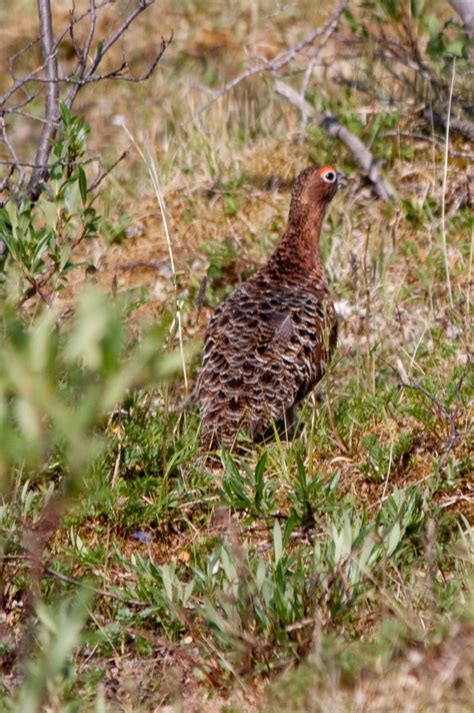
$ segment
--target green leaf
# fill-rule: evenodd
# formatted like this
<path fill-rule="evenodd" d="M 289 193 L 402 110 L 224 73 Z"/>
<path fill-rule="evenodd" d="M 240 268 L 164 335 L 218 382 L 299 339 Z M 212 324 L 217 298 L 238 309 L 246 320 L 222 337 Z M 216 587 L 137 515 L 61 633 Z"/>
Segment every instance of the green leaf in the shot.
<path fill-rule="evenodd" d="M 66 105 L 62 102 L 60 102 L 59 108 L 61 117 L 64 125 L 67 128 L 70 124 L 72 119 L 72 115 L 70 111 Z"/>
<path fill-rule="evenodd" d="M 392 528 L 388 537 L 387 546 L 387 556 L 390 557 L 394 553 L 398 546 L 401 538 L 401 529 L 399 523 L 395 522 Z"/>
<path fill-rule="evenodd" d="M 416 18 L 420 17 L 423 11 L 425 0 L 411 0 L 411 11 L 412 17 Z"/>
<path fill-rule="evenodd" d="M 166 594 L 169 600 L 173 602 L 173 589 L 172 585 L 170 567 L 168 564 L 163 564 L 160 568 L 163 584 Z"/>
<path fill-rule="evenodd" d="M 348 24 L 352 32 L 356 32 L 359 27 L 359 23 L 356 20 L 352 13 L 347 9 L 346 9 L 343 14 L 344 18 Z"/>
<path fill-rule="evenodd" d="M 86 175 L 82 167 L 80 165 L 78 168 L 78 175 L 79 187 L 82 200 L 83 204 L 85 204 L 87 199 L 87 180 Z"/>

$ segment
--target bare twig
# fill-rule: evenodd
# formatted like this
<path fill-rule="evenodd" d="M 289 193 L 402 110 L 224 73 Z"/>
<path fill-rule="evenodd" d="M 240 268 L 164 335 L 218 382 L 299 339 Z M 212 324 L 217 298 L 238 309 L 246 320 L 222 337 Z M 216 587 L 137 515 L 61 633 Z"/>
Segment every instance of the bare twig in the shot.
<path fill-rule="evenodd" d="M 470 0 L 448 0 L 451 5 L 462 19 L 464 28 L 466 32 L 471 40 L 471 45 L 468 49 L 468 54 L 471 61 L 474 61 L 474 3 Z"/>
<path fill-rule="evenodd" d="M 296 107 L 307 121 L 315 113 L 313 107 L 304 97 L 292 87 L 279 79 L 276 79 L 274 85 L 276 93 L 285 98 Z"/>
<path fill-rule="evenodd" d="M 423 134 L 406 131 L 390 130 L 380 134 L 380 138 L 391 137 L 405 137 L 410 139 L 428 142 L 445 149 L 446 143 L 431 136 Z M 449 147 L 449 154 L 455 157 L 465 158 L 474 161 L 474 154 L 467 152 L 456 150 Z"/>
<path fill-rule="evenodd" d="M 474 36 L 474 5 L 471 0 L 448 0 L 451 5 L 459 15 L 463 22 L 464 26 L 466 30 L 470 35 Z"/>
<path fill-rule="evenodd" d="M 88 188 L 88 192 L 94 191 L 102 182 L 115 168 L 128 154 L 130 150 L 130 146 L 123 151 L 121 155 L 117 158 L 109 168 L 104 171 L 92 182 Z"/>
<path fill-rule="evenodd" d="M 199 120 L 200 116 L 205 112 L 219 99 L 233 90 L 239 84 L 250 77 L 260 73 L 267 72 L 275 73 L 291 62 L 304 50 L 313 45 L 316 40 L 321 37 L 321 43 L 323 44 L 336 28 L 340 18 L 347 6 L 349 0 L 343 0 L 337 7 L 325 23 L 311 32 L 306 38 L 296 45 L 288 50 L 279 54 L 269 61 L 262 61 L 257 65 L 253 67 L 249 67 L 227 83 L 219 90 L 213 94 L 212 98 L 199 108 L 194 118 Z"/>
<path fill-rule="evenodd" d="M 377 193 L 383 200 L 392 200 L 396 197 L 393 188 L 385 181 L 381 175 L 373 155 L 358 137 L 353 134 L 333 115 L 325 112 L 320 123 L 330 136 L 341 139 L 351 151 L 357 163 L 372 182 Z M 314 108 L 298 92 L 277 78 L 275 85 L 276 92 L 295 105 L 304 116 L 308 118 L 314 115 Z"/>
<path fill-rule="evenodd" d="M 41 166 L 46 164 L 51 150 L 51 142 L 58 128 L 60 116 L 59 111 L 59 99 L 58 68 L 57 56 L 54 47 L 54 40 L 52 22 L 52 16 L 50 0 L 38 0 L 38 9 L 41 33 L 41 45 L 46 74 L 50 82 L 46 87 L 45 116 L 46 121 L 44 125 L 34 163 Z M 34 168 L 29 182 L 28 193 L 33 198 L 38 197 L 38 184 L 48 176 L 45 168 Z"/>
<path fill-rule="evenodd" d="M 123 35 L 138 16 L 152 5 L 156 0 L 139 0 L 135 8 L 129 14 L 118 28 L 103 44 L 98 45 L 95 56 L 86 72 L 86 67 L 87 55 L 84 55 L 79 66 L 80 71 L 79 76 L 73 83 L 74 85 L 65 100 L 66 107 L 71 108 L 81 86 L 107 78 L 120 78 L 126 81 L 131 81 L 142 82 L 149 78 L 153 72 L 169 44 L 172 40 L 172 36 L 167 40 L 161 39 L 160 49 L 152 62 L 148 71 L 140 77 L 125 77 L 121 75 L 121 72 L 129 67 L 125 61 L 120 68 L 105 75 L 97 75 L 95 74 L 103 58 L 114 45 Z M 94 32 L 95 24 L 95 16 L 91 15 L 91 21 L 89 33 L 86 43 L 87 50 L 89 51 Z M 71 77 L 68 81 L 72 81 Z"/>
<path fill-rule="evenodd" d="M 6 185 L 2 185 L 2 190 L 8 187 L 9 179 L 12 174 L 14 170 L 17 170 L 19 175 L 17 185 L 22 183 L 24 176 L 24 168 L 20 162 L 18 158 L 17 154 L 13 145 L 9 139 L 6 128 L 6 124 L 3 116 L 0 116 L 0 129 L 3 141 L 11 155 L 12 159 L 11 168 Z"/>
<path fill-rule="evenodd" d="M 444 116 L 427 107 L 423 110 L 422 115 L 425 120 L 431 125 L 434 125 L 446 130 L 449 124 L 450 131 L 459 133 L 460 134 L 474 143 L 474 122 L 464 119 L 457 119 L 450 116 Z M 450 88 L 450 106 L 452 103 L 452 85 Z"/>
<path fill-rule="evenodd" d="M 340 139 L 349 149 L 353 155 L 357 163 L 367 175 L 371 182 L 372 182 L 377 193 L 382 199 L 387 201 L 395 199 L 395 193 L 390 184 L 385 181 L 380 172 L 374 156 L 358 137 L 349 131 L 345 126 L 341 124 L 338 118 L 328 112 L 323 115 L 320 125 L 330 136 Z"/>
<path fill-rule="evenodd" d="M 392 64 L 395 62 L 412 70 L 417 78 L 421 77 L 433 88 L 435 96 L 442 97 L 447 97 L 449 93 L 449 85 L 439 80 L 433 76 L 426 66 L 409 55 L 406 48 L 385 37 L 383 44 L 375 51 L 374 55 L 382 60 L 390 60 L 390 64 L 384 61 L 384 67 L 389 71 L 393 78 L 399 80 L 415 89 L 415 84 L 404 75 L 396 71 Z M 461 108 L 468 114 L 472 115 L 474 111 L 472 105 L 464 101 L 460 97 L 453 94 L 452 103 Z"/>
<path fill-rule="evenodd" d="M 40 29 L 40 37 L 30 41 L 10 58 L 10 72 L 13 82 L 4 95 L 0 97 L 0 109 L 4 113 L 19 114 L 32 121 L 40 121 L 43 125 L 41 136 L 34 161 L 20 162 L 11 151 L 12 146 L 8 147 L 13 161 L 2 161 L 3 165 L 12 166 L 19 172 L 17 188 L 20 192 L 26 176 L 25 168 L 30 168 L 27 194 L 35 200 L 41 191 L 41 183 L 47 178 L 50 167 L 48 163 L 53 140 L 60 123 L 59 101 L 64 92 L 64 103 L 70 110 L 82 86 L 107 80 L 118 80 L 138 83 L 145 81 L 152 75 L 173 37 L 161 40 L 155 56 L 144 73 L 137 76 L 128 76 L 129 67 L 126 58 L 116 68 L 106 72 L 97 71 L 107 53 L 127 31 L 136 18 L 151 6 L 156 0 L 134 0 L 131 9 L 116 30 L 94 49 L 98 11 L 112 4 L 114 0 L 89 0 L 89 8 L 76 17 L 72 10 L 67 26 L 55 38 L 53 34 L 51 0 L 37 0 Z M 15 60 L 36 45 L 39 41 L 42 49 L 42 64 L 20 78 L 16 77 L 14 69 Z M 63 40 L 68 34 L 70 38 L 78 61 L 69 73 L 63 75 L 59 71 L 57 57 Z M 44 113 L 42 117 L 22 110 L 30 105 L 42 90 L 32 91 L 28 88 L 35 85 L 44 86 L 45 96 Z M 88 18 L 88 26 L 84 43 L 80 45 L 75 34 L 75 26 Z M 7 187 L 11 179 L 11 172 L 0 184 Z M 97 187 L 108 172 L 97 178 L 93 186 Z"/>

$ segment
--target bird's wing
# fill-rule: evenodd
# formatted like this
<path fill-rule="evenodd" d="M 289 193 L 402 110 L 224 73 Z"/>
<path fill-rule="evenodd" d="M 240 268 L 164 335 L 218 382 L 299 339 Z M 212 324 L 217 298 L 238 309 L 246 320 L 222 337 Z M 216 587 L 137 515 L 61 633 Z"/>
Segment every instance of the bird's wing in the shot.
<path fill-rule="evenodd" d="M 326 295 L 312 295 L 303 290 L 285 290 L 283 284 L 279 290 L 266 295 L 254 288 L 250 293 L 248 282 L 229 297 L 216 311 L 210 321 L 206 333 L 202 367 L 197 388 L 204 428 L 218 430 L 235 423 L 235 430 L 239 424 L 247 423 L 255 435 L 267 429 L 271 419 L 278 420 L 311 390 L 322 375 L 323 363 L 328 360 L 324 330 L 325 312 L 323 300 Z"/>
<path fill-rule="evenodd" d="M 261 386 L 260 403 L 263 407 L 255 409 L 252 418 L 256 431 L 270 418 L 278 420 L 309 393 L 324 374 L 325 368 L 337 341 L 337 325 L 331 304 L 326 303 L 327 294 L 314 298 L 303 295 L 293 299 L 285 312 L 276 313 L 272 321 L 273 333 L 259 361 L 257 373 L 257 381 Z M 305 304 L 299 304 L 303 299 Z"/>

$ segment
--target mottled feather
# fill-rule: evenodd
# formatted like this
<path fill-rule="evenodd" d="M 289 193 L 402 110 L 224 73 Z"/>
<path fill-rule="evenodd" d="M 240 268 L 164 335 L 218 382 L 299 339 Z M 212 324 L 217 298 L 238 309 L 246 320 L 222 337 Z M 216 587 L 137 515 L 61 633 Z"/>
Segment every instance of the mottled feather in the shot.
<path fill-rule="evenodd" d="M 261 440 L 271 433 L 274 421 L 291 430 L 297 406 L 321 379 L 337 342 L 337 323 L 319 253 L 319 237 L 326 207 L 337 190 L 337 173 L 332 167 L 306 169 L 298 176 L 293 190 L 287 229 L 277 249 L 266 264 L 251 278 L 234 291 L 216 310 L 210 320 L 206 331 L 202 367 L 196 390 L 201 410 L 203 447 L 209 449 L 223 444 L 231 448 L 240 429 L 247 431 L 254 440 Z"/>

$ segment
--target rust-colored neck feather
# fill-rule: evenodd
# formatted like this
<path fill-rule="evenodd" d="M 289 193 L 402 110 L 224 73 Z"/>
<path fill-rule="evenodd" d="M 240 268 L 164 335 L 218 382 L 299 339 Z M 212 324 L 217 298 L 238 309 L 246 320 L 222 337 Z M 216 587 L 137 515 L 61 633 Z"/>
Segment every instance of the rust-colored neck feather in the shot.
<path fill-rule="evenodd" d="M 292 199 L 289 216 L 288 227 L 277 249 L 280 256 L 291 263 L 297 263 L 308 269 L 321 268 L 320 245 L 320 235 L 326 207 L 322 202 L 309 208 L 300 204 L 295 205 Z"/>

